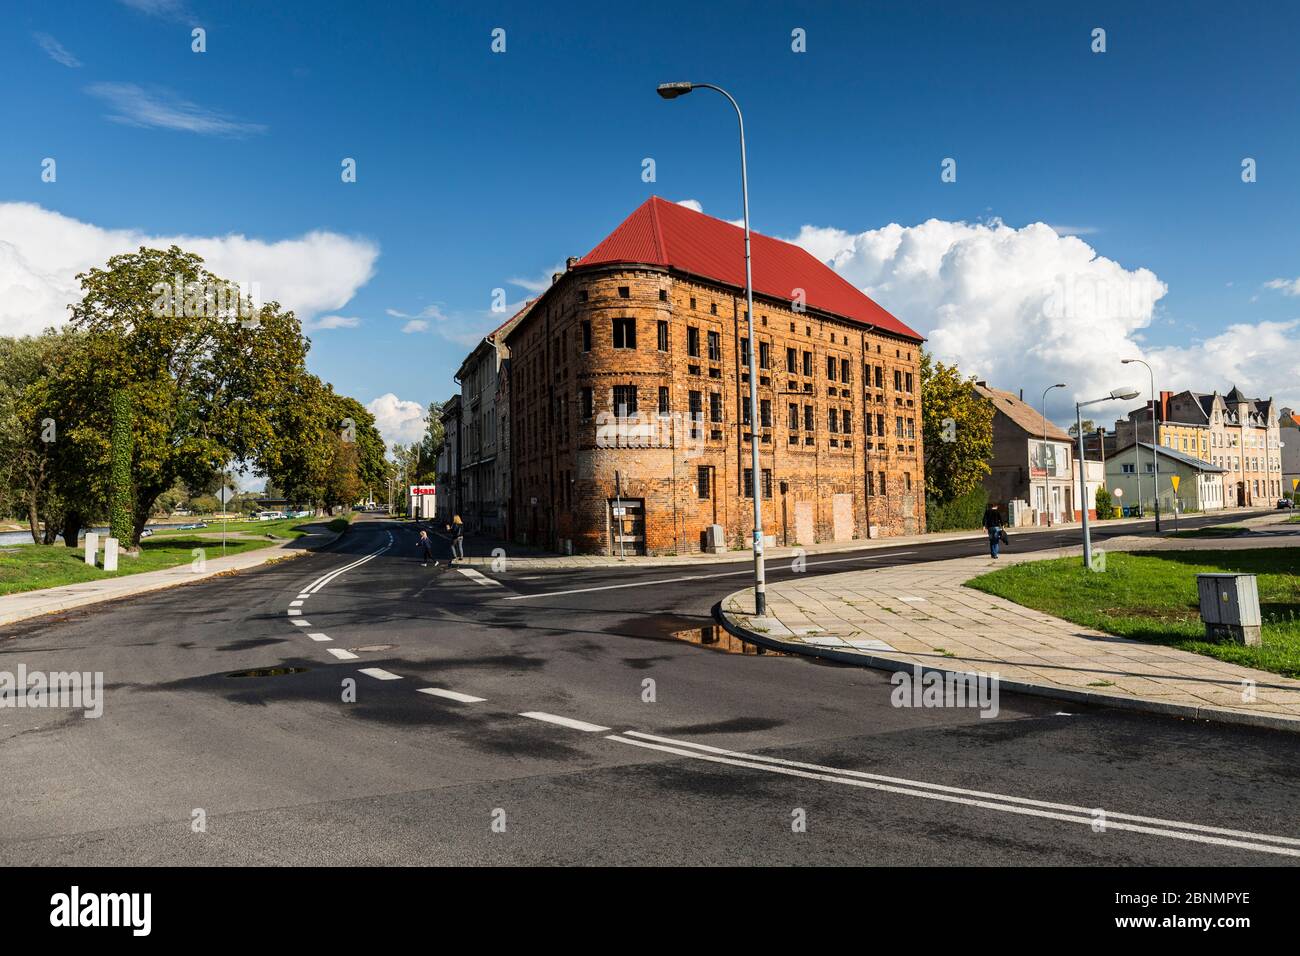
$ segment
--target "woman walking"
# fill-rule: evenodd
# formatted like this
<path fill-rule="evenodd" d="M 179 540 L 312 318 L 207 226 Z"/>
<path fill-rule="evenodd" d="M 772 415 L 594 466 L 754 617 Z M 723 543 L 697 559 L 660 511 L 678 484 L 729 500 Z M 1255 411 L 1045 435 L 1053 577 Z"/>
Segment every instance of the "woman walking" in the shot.
<path fill-rule="evenodd" d="M 983 526 L 987 531 L 991 558 L 997 559 L 1004 534 L 1002 518 L 996 506 L 990 503 L 987 507 L 983 519 Z"/>

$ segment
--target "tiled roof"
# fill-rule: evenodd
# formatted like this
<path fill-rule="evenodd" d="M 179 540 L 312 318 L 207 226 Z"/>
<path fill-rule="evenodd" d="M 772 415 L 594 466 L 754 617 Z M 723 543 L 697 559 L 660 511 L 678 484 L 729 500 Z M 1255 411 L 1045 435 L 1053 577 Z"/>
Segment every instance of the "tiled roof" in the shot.
<path fill-rule="evenodd" d="M 991 403 L 995 409 L 1003 413 L 1025 432 L 1041 439 L 1045 434 L 1048 439 L 1068 442 L 1073 441 L 1070 435 L 1045 418 L 1042 414 L 1013 393 L 992 388 L 982 384 L 977 384 L 972 387 Z"/>
<path fill-rule="evenodd" d="M 648 264 L 669 268 L 739 288 L 745 286 L 743 228 L 654 196 L 633 211 L 614 231 L 576 264 L 575 268 L 620 263 Z M 791 302 L 800 288 L 807 306 L 920 342 L 924 338 L 884 309 L 839 274 L 796 245 L 751 231 L 753 284 L 754 292 L 775 299 Z"/>

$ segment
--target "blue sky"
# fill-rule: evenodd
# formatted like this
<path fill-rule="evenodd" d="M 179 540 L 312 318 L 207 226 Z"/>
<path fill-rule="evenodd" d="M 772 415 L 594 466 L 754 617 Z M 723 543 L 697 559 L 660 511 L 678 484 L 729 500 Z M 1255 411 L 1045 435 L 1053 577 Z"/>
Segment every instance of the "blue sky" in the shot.
<path fill-rule="evenodd" d="M 91 0 L 6 5 L 0 60 L 21 95 L 7 95 L 0 151 L 0 203 L 28 203 L 102 230 L 219 238 L 234 233 L 271 244 L 322 231 L 378 247 L 369 278 L 340 286 L 348 301 L 314 309 L 357 324 L 313 330 L 312 370 L 367 403 L 386 395 L 421 404 L 447 396 L 466 343 L 501 319 L 486 311 L 497 286 L 517 303 L 567 255 L 582 255 L 652 192 L 728 219 L 739 216 L 735 129 L 725 101 L 705 91 L 670 103 L 653 95 L 657 81 L 685 78 L 729 87 L 746 109 L 753 227 L 792 238 L 806 226 L 843 233 L 820 251 L 912 325 L 950 356 L 1009 389 L 1054 379 L 1053 360 L 1082 388 L 1099 388 L 1116 356 L 1137 347 L 1156 360 L 1169 387 L 1227 390 L 1234 382 L 1285 399 L 1300 370 L 1281 348 L 1300 309 L 1296 232 L 1300 204 L 1299 75 L 1294 63 L 1298 13 L 1273 4 L 965 3 L 478 4 Z M 1023 301 L 963 292 L 980 281 L 1005 286 L 1059 267 L 1011 260 L 980 272 L 981 235 L 965 232 L 967 255 L 947 256 L 948 292 L 932 295 L 903 279 L 904 254 L 864 262 L 851 238 L 896 223 L 907 231 L 928 220 L 978 225 L 997 218 L 1014 231 L 1040 221 L 1081 240 L 1125 275 L 1148 269 L 1167 289 L 1148 316 L 1090 339 L 1043 327 L 1061 348 L 1025 363 L 1025 343 L 1000 337 L 1022 316 Z M 1008 256 L 1056 255 L 1040 236 Z M 57 158 L 57 182 L 40 181 L 41 158 Z M 342 158 L 357 159 L 358 182 L 340 182 Z M 207 53 L 191 52 L 192 27 L 207 29 Z M 1241 182 L 1242 158 L 1258 161 L 1258 182 Z M 1105 54 L 1090 52 L 1092 28 L 1107 29 Z M 940 162 L 957 159 L 957 182 L 940 182 Z M 506 53 L 491 53 L 491 30 L 506 29 Z M 657 182 L 642 182 L 642 158 L 655 159 Z M 807 53 L 791 51 L 793 29 L 806 30 Z M 1070 356 L 1091 340 L 1101 359 Z M 23 236 L 0 234 L 30 260 Z M 428 329 L 403 332 L 421 314 Z"/>

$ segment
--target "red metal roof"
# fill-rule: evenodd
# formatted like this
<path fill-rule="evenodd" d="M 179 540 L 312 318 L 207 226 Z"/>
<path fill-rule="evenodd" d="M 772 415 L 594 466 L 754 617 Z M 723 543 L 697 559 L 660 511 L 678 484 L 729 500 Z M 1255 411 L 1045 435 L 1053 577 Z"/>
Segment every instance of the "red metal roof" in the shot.
<path fill-rule="evenodd" d="M 635 210 L 616 229 L 576 264 L 575 268 L 616 263 L 639 263 L 671 268 L 741 288 L 745 287 L 742 228 L 658 197 L 652 197 Z M 754 293 L 789 302 L 793 301 L 796 289 L 803 289 L 807 306 L 919 341 L 924 339 L 842 277 L 801 247 L 751 231 Z"/>

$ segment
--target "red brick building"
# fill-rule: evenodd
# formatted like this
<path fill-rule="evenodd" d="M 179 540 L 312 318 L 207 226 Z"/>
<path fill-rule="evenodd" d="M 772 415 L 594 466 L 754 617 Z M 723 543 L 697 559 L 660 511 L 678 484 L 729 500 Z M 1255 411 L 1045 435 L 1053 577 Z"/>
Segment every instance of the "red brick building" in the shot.
<path fill-rule="evenodd" d="M 727 547 L 748 548 L 752 527 L 748 346 L 741 228 L 655 197 L 638 208 L 585 258 L 573 259 L 505 338 L 511 357 L 512 528 L 518 541 L 582 553 L 667 553 L 702 550 L 709 526 L 721 525 Z M 760 478 L 765 531 L 776 544 L 799 544 L 918 532 L 925 529 L 919 362 L 922 337 L 801 248 L 755 233 L 752 237 L 759 389 Z"/>

